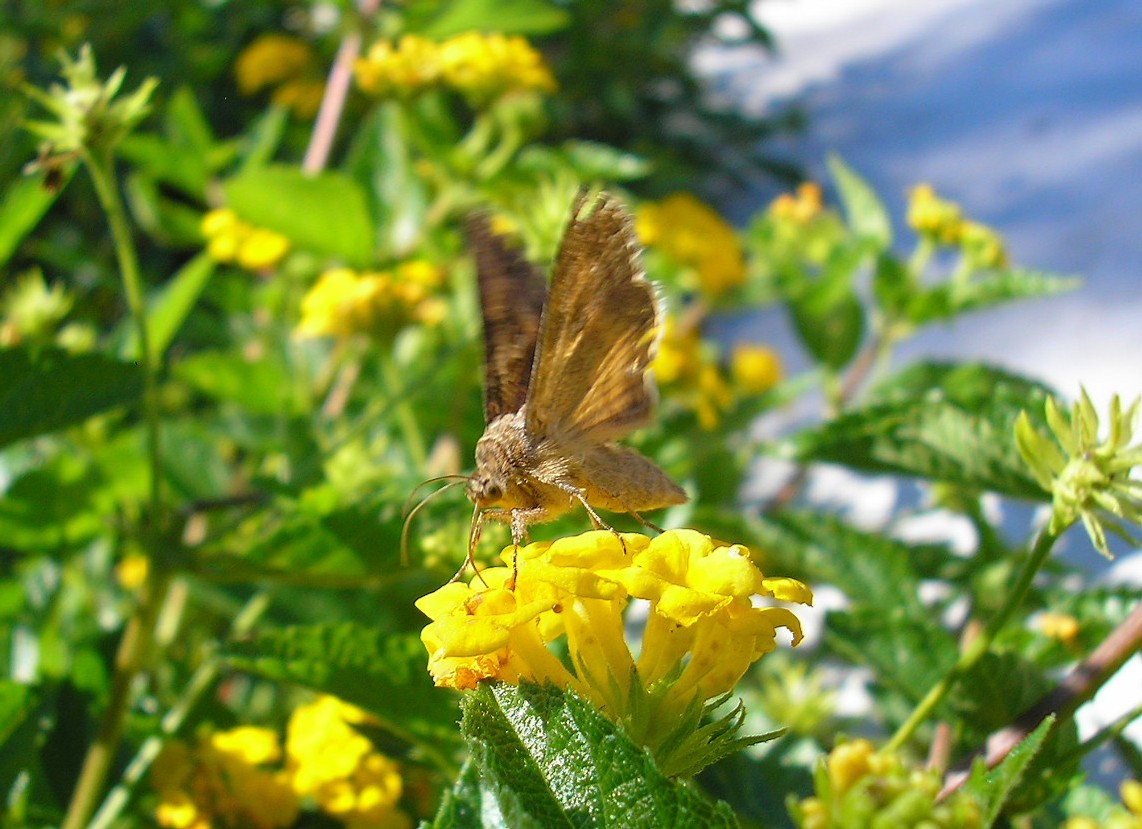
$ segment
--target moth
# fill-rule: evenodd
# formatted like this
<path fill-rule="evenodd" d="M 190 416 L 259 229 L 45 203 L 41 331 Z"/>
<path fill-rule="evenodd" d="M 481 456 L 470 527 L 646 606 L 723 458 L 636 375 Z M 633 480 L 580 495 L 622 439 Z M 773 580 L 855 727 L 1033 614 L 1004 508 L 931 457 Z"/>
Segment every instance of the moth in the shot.
<path fill-rule="evenodd" d="M 550 286 L 520 252 L 491 231 L 486 215 L 470 216 L 465 229 L 476 262 L 485 344 L 484 410 L 486 428 L 475 449 L 476 471 L 467 479 L 466 492 L 475 509 L 469 543 L 469 560 L 485 519 L 508 523 L 516 546 L 526 539 L 528 526 L 550 520 L 581 504 L 596 527 L 608 527 L 595 509 L 634 514 L 686 502 L 687 494 L 652 461 L 615 441 L 653 420 L 657 397 L 650 371 L 662 320 L 654 287 L 646 278 L 640 263 L 641 252 L 630 215 L 620 202 L 603 192 L 590 204 L 585 192 L 579 193 L 554 262 Z"/>

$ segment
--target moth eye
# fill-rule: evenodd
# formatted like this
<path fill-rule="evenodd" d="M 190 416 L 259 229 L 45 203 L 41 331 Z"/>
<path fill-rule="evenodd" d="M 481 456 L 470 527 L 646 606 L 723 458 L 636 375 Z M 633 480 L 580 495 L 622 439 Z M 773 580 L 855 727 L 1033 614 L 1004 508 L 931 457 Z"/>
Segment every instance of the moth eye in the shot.
<path fill-rule="evenodd" d="M 503 495 L 502 488 L 496 484 L 490 482 L 485 489 L 484 494 L 487 500 L 492 501 L 497 501 L 501 499 Z"/>

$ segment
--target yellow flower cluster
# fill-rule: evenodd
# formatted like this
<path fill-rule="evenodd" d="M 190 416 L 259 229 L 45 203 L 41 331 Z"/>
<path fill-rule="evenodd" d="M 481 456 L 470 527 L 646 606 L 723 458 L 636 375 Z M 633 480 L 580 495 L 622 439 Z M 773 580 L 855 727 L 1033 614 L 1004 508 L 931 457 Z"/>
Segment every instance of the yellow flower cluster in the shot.
<path fill-rule="evenodd" d="M 861 825 L 890 826 L 922 826 L 934 829 L 975 829 L 984 825 L 982 811 L 975 799 L 961 790 L 937 805 L 936 798 L 943 782 L 936 771 L 908 769 L 896 754 L 878 753 L 868 740 L 860 739 L 838 745 L 825 760 L 826 775 L 815 775 L 816 795 L 793 805 L 794 823 L 801 829 L 829 829 L 851 825 L 850 818 L 854 815 L 864 816 Z"/>
<path fill-rule="evenodd" d="M 995 230 L 980 223 L 965 218 L 959 205 L 954 202 L 939 197 L 930 184 L 919 184 L 910 191 L 907 218 L 908 225 L 921 236 L 936 244 L 949 247 L 959 247 L 970 265 L 977 268 L 997 268 L 1006 266 L 1008 261 L 1004 240 Z"/>
<path fill-rule="evenodd" d="M 1084 816 L 1070 817 L 1064 825 L 1063 829 L 1142 829 L 1142 783 L 1137 780 L 1129 779 L 1120 784 L 1120 795 L 1123 803 L 1121 807 L 1114 807 L 1111 812 L 1099 820 Z"/>
<path fill-rule="evenodd" d="M 403 783 L 395 763 L 377 751 L 352 725 L 368 722 L 367 714 L 328 695 L 296 709 L 289 722 L 284 757 L 278 733 L 270 729 L 246 726 L 201 736 L 191 745 L 176 741 L 167 745 L 152 768 L 150 780 L 159 797 L 155 818 L 160 825 L 174 829 L 210 829 L 215 826 L 247 826 L 256 829 L 273 829 L 293 825 L 304 803 L 311 801 L 325 813 L 351 829 L 369 827 L 380 829 L 407 829 L 412 821 L 397 807 Z"/>
<path fill-rule="evenodd" d="M 782 366 L 779 356 L 767 347 L 749 344 L 737 345 L 731 353 L 729 378 L 718 365 L 713 344 L 703 341 L 696 325 L 681 326 L 668 316 L 652 368 L 656 378 L 666 394 L 696 414 L 700 427 L 709 430 L 717 428 L 723 414 L 730 409 L 739 395 L 746 396 L 759 394 L 775 386 L 782 379 Z"/>
<path fill-rule="evenodd" d="M 376 751 L 371 742 L 353 727 L 371 721 L 364 712 L 333 697 L 325 696 L 295 710 L 288 727 L 286 749 L 290 762 L 291 784 L 298 795 L 313 799 L 323 812 L 342 821 L 347 827 L 370 827 L 374 829 L 405 829 L 411 825 L 408 816 L 397 808 L 403 786 L 398 767 L 391 759 Z"/>
<path fill-rule="evenodd" d="M 413 34 L 403 35 L 397 42 L 382 40 L 374 44 L 364 58 L 358 60 L 355 67 L 358 83 L 365 92 L 380 96 L 411 96 L 431 88 L 442 87 L 461 93 L 474 105 L 481 105 L 510 92 L 523 91 L 554 92 L 557 84 L 541 54 L 522 37 L 468 32 L 437 43 Z"/>
<path fill-rule="evenodd" d="M 281 760 L 281 747 L 277 734 L 269 729 L 246 726 L 199 737 L 192 748 L 183 742 L 169 742 L 151 769 L 151 784 L 160 795 L 155 817 L 159 825 L 173 829 L 211 829 L 216 823 L 221 826 L 242 825 L 260 829 L 274 829 L 291 825 L 299 814 L 299 802 L 284 769 L 272 767 Z"/>
<path fill-rule="evenodd" d="M 311 118 L 316 114 L 324 94 L 324 84 L 321 80 L 309 77 L 315 63 L 315 57 L 311 46 L 296 38 L 281 34 L 267 34 L 257 38 L 240 53 L 234 67 L 234 71 L 240 93 L 249 97 L 267 88 L 276 87 L 271 97 L 274 103 L 289 109 L 299 118 Z"/>
<path fill-rule="evenodd" d="M 753 662 L 776 648 L 776 628 L 783 627 L 792 632 L 794 646 L 802 639 L 799 621 L 788 608 L 755 606 L 758 596 L 809 604 L 813 596 L 805 585 L 790 579 L 765 577 L 742 546 L 722 544 L 692 530 L 672 530 L 655 537 L 598 530 L 576 536 L 504 550 L 501 558 L 510 565 L 515 552 L 515 584 L 511 566 L 483 569 L 467 583 L 453 581 L 416 603 L 432 621 L 420 634 L 430 656 L 429 668 L 438 686 L 470 690 L 481 680 L 549 682 L 575 691 L 617 720 L 629 719 L 642 692 L 649 691 L 653 710 L 647 718 L 657 728 L 668 729 L 689 707 L 729 692 Z M 624 634 L 624 611 L 633 598 L 645 600 L 649 606 L 637 660 L 630 652 Z M 568 665 L 551 650 L 566 647 Z"/>
<path fill-rule="evenodd" d="M 422 259 L 400 264 L 394 271 L 374 272 L 360 272 L 347 268 L 337 268 L 324 272 L 303 299 L 301 305 L 301 319 L 296 330 L 297 335 L 303 337 L 335 336 L 343 338 L 358 333 L 367 333 L 380 337 L 391 337 L 409 321 L 430 325 L 438 324 L 447 310 L 444 300 L 435 293 L 443 283 L 443 271 Z"/>
<path fill-rule="evenodd" d="M 283 235 L 271 230 L 254 227 L 243 221 L 230 208 L 219 208 L 210 211 L 202 218 L 201 229 L 207 240 L 207 253 L 214 260 L 223 263 L 235 263 L 249 271 L 268 271 L 275 267 L 290 250 L 289 240 Z"/>
<path fill-rule="evenodd" d="M 818 184 L 811 182 L 804 182 L 798 186 L 796 193 L 784 193 L 778 196 L 770 205 L 768 209 L 772 216 L 778 219 L 792 222 L 799 225 L 807 225 L 821 214 L 823 210 L 822 190 Z"/>
<path fill-rule="evenodd" d="M 746 275 L 744 253 L 736 232 L 709 206 L 688 193 L 677 193 L 657 202 L 643 204 L 637 210 L 635 220 L 636 231 L 642 244 L 658 249 L 691 272 L 694 284 L 685 287 L 698 289 L 708 296 L 717 297 L 744 283 Z"/>

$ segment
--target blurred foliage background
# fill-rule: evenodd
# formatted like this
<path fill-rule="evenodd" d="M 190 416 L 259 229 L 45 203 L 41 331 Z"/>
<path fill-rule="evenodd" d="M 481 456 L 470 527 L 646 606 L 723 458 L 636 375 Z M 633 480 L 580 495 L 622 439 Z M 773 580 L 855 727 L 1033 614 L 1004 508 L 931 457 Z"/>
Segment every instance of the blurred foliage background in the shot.
<path fill-rule="evenodd" d="M 1137 519 L 1129 409 L 1110 412 L 1111 437 L 1095 451 L 1098 418 L 1088 406 L 1050 408 L 1051 388 L 987 364 L 921 363 L 893 369 L 892 351 L 919 329 L 1003 303 L 1074 289 L 1074 281 L 1017 267 L 999 234 L 923 185 L 909 195 L 908 238 L 895 238 L 881 199 L 838 158 L 827 190 L 766 156 L 764 138 L 800 124 L 797 111 L 760 121 L 710 107 L 689 62 L 696 49 L 743 43 L 774 47 L 744 3 L 437 0 L 361 4 L 178 1 L 11 3 L 0 8 L 0 315 L 0 646 L 8 669 L 0 688 L 0 780 L 5 826 L 406 826 L 418 819 L 449 826 L 491 823 L 481 803 L 567 817 L 586 786 L 611 805 L 637 780 L 645 795 L 614 814 L 664 825 L 1055 825 L 1064 820 L 1128 821 L 1139 793 L 1084 786 L 1080 759 L 1106 743 L 1138 777 L 1138 751 L 1113 728 L 1079 745 L 1070 714 L 1131 652 L 1127 643 L 1075 694 L 993 775 L 973 774 L 964 794 L 937 804 L 943 771 L 1055 689 L 1061 675 L 1134 617 L 1138 591 L 1095 583 L 1046 555 L 1067 526 L 1080 520 L 1097 543 Z M 745 544 L 764 571 L 835 588 L 839 599 L 808 648 L 769 656 L 734 689 L 748 733 L 789 732 L 710 766 L 691 784 L 669 778 L 609 722 L 565 699 L 468 695 L 459 732 L 457 694 L 431 686 L 415 600 L 446 582 L 463 560 L 471 509 L 455 491 L 425 503 L 404 539 L 407 502 L 424 480 L 468 471 L 482 429 L 480 324 L 474 270 L 459 227 L 472 210 L 485 210 L 537 265 L 550 264 L 580 187 L 607 187 L 629 205 L 646 264 L 669 310 L 654 368 L 663 398 L 657 422 L 629 441 L 685 487 L 692 501 L 655 519 Z M 924 503 L 909 510 L 954 515 L 973 529 L 973 550 L 899 540 L 891 525 L 865 528 L 804 499 L 805 468 L 819 461 L 922 481 Z M 621 761 L 578 757 L 580 779 L 551 781 L 555 806 L 479 747 L 502 742 L 535 753 L 567 750 L 577 739 L 622 746 Z M 734 343 L 709 336 L 711 319 L 770 307 L 788 314 L 811 368 L 791 377 L 761 331 Z M 741 228 L 730 227 L 707 199 L 720 188 L 761 181 L 790 187 Z M 1053 505 L 1057 523 L 1012 539 L 998 528 L 993 495 Z M 564 714 L 580 728 L 522 737 L 480 711 Z M 763 498 L 742 493 L 774 457 L 789 465 L 784 488 Z M 858 715 L 840 714 L 835 694 L 858 676 L 870 702 Z M 533 533 L 551 539 L 587 528 L 575 513 Z M 489 525 L 482 555 L 511 541 L 504 528 Z M 845 733 L 888 742 L 882 754 Z"/>

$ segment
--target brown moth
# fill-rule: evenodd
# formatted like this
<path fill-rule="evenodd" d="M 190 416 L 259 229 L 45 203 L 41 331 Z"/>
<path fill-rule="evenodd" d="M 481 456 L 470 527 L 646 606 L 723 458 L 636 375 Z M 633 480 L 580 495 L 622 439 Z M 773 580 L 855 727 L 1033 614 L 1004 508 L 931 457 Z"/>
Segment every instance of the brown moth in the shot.
<path fill-rule="evenodd" d="M 639 264 L 640 250 L 629 213 L 617 200 L 603 193 L 589 206 L 584 192 L 576 201 L 556 258 L 549 291 L 543 277 L 513 248 L 490 230 L 486 216 L 470 217 L 466 229 L 476 260 L 485 339 L 485 431 L 476 448 L 476 468 L 465 489 L 475 508 L 468 558 L 487 519 L 509 523 L 515 545 L 526 538 L 528 525 L 553 519 L 580 503 L 597 526 L 607 527 L 594 508 L 634 514 L 685 502 L 688 496 L 659 467 L 632 449 L 614 442 L 652 419 L 657 395 L 649 371 L 662 319 L 653 287 Z"/>

